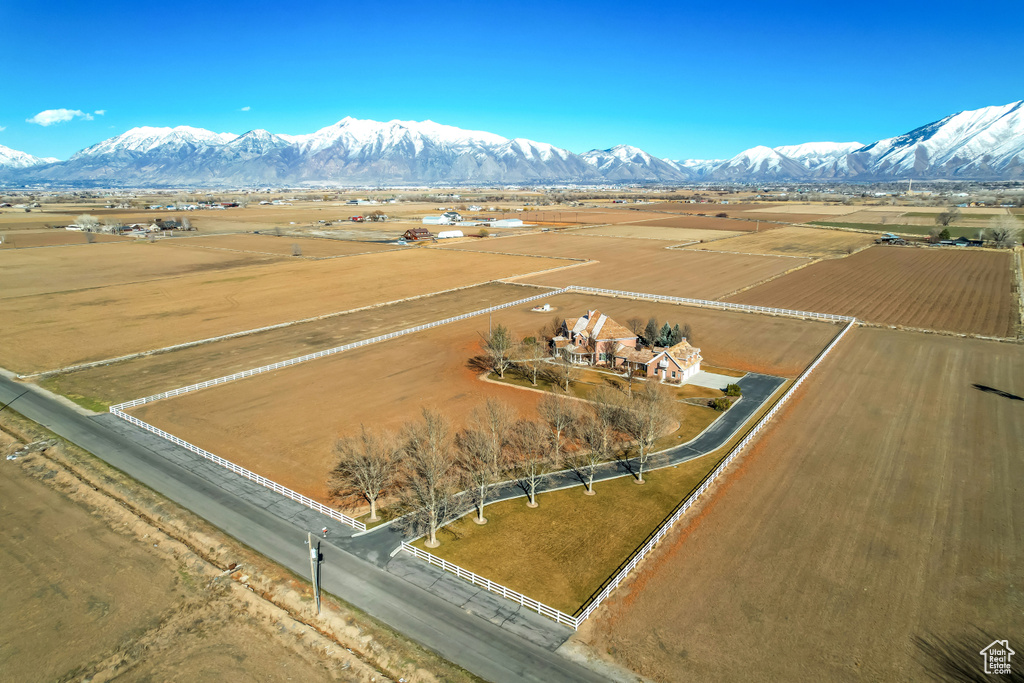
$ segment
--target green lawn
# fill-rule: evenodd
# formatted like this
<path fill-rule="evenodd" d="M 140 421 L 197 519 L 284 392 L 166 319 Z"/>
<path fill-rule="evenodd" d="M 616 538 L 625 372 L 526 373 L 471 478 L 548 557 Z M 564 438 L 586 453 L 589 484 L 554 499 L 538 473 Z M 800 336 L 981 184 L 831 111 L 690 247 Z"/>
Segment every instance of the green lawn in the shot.
<path fill-rule="evenodd" d="M 645 474 L 645 484 L 638 486 L 630 476 L 595 484 L 595 496 L 585 496 L 583 486 L 537 495 L 538 508 L 528 508 L 524 498 L 489 505 L 484 509 L 488 524 L 477 526 L 471 514 L 451 524 L 438 534 L 441 546 L 429 552 L 569 614 L 583 606 L 604 584 L 715 465 L 722 455 L 718 453 Z M 425 549 L 422 538 L 414 544 Z"/>

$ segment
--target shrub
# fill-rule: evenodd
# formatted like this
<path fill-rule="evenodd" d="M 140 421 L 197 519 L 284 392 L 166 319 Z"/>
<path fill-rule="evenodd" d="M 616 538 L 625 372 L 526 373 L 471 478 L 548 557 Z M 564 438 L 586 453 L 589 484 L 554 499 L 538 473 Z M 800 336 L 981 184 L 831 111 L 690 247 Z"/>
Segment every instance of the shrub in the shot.
<path fill-rule="evenodd" d="M 716 214 L 715 217 L 723 218 L 727 218 L 728 216 L 726 212 L 720 212 Z"/>
<path fill-rule="evenodd" d="M 733 383 L 726 386 L 725 392 L 727 396 L 735 396 L 737 397 L 742 395 L 742 388 L 737 384 Z"/>
<path fill-rule="evenodd" d="M 717 411 L 724 412 L 731 406 L 731 402 L 728 398 L 722 397 L 710 399 L 707 405 Z"/>

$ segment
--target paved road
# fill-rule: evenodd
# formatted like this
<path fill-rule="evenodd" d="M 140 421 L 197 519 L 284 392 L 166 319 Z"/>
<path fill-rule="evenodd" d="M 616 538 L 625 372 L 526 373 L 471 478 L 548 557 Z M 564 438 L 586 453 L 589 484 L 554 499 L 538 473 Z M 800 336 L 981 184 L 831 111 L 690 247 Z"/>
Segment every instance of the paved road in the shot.
<path fill-rule="evenodd" d="M 603 681 L 602 676 L 504 628 L 495 621 L 517 618 L 513 613 L 490 619 L 464 605 L 460 607 L 334 545 L 333 524 L 331 542 L 324 542 L 323 585 L 326 591 L 337 595 L 409 637 L 477 675 L 490 681 Z M 31 387 L 0 377 L 0 404 L 15 400 L 11 408 L 94 454 L 106 462 L 194 512 L 243 543 L 303 576 L 308 570 L 308 554 L 303 543 L 306 529 L 235 491 L 221 487 L 106 424 L 107 416 L 88 417 Z M 518 618 L 528 625 L 541 616 L 522 614 Z"/>

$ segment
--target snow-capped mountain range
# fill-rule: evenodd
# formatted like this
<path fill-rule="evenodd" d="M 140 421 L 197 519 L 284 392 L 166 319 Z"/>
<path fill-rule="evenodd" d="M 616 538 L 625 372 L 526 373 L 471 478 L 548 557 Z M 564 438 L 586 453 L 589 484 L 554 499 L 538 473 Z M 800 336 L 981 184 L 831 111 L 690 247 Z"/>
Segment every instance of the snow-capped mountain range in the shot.
<path fill-rule="evenodd" d="M 1024 177 L 1024 101 L 958 113 L 904 134 L 865 145 L 858 142 L 817 142 L 775 147 L 757 146 L 725 160 L 662 160 L 628 144 L 579 154 L 546 143 L 457 128 L 429 121 L 376 121 L 347 118 L 308 135 L 282 135 L 260 129 L 237 135 L 184 126 L 172 128 L 139 127 L 85 149 L 65 161 L 42 159 L 0 146 L 0 178 L 8 182 L 125 185 L 290 185 L 596 183 L 641 182 L 657 183 L 925 179 L 1018 179 Z"/>

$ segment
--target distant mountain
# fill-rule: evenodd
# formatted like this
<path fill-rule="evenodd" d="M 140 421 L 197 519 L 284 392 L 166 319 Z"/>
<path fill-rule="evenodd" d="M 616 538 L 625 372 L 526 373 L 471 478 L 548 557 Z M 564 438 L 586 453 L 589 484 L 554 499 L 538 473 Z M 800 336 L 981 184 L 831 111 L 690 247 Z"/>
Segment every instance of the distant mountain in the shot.
<path fill-rule="evenodd" d="M 0 145 L 0 172 L 7 170 L 28 168 L 60 161 L 55 158 L 41 158 L 16 150 Z"/>
<path fill-rule="evenodd" d="M 668 160 L 627 145 L 577 154 L 546 143 L 457 128 L 429 121 L 377 121 L 348 118 L 304 136 L 276 134 L 260 129 L 238 135 L 182 126 L 171 128 L 139 127 L 80 151 L 66 161 L 36 158 L 0 146 L 0 172 L 8 182 L 94 183 L 116 185 L 240 185 L 393 184 L 650 183 L 804 181 L 843 180 L 867 181 L 913 178 L 1011 179 L 1024 178 L 1024 101 L 955 114 L 905 134 L 868 144 L 819 142 L 773 147 L 756 146 L 725 160 Z"/>

